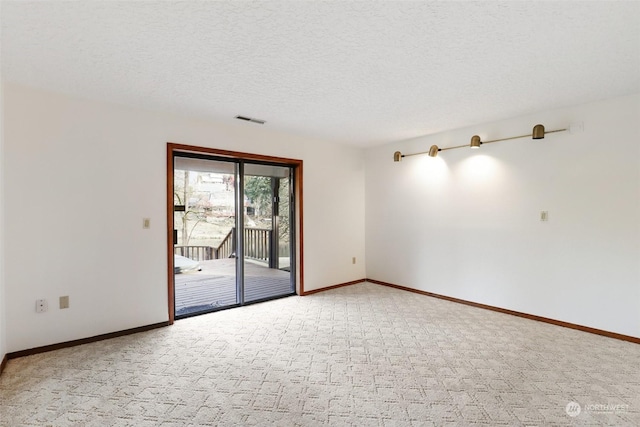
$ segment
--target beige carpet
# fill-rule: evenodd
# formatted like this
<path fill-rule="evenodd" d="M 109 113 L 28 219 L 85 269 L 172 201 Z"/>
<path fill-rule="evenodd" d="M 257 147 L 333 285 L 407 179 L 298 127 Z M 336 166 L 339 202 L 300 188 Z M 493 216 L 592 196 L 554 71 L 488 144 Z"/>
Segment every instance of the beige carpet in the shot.
<path fill-rule="evenodd" d="M 205 426 L 262 425 L 301 426 L 330 425 L 413 426 L 470 425 L 599 425 L 640 426 L 640 345 L 633 344 L 371 284 L 362 284 L 302 297 L 293 297 L 178 321 L 174 326 L 102 342 L 11 360 L 0 380 L 0 425 L 5 426 Z"/>

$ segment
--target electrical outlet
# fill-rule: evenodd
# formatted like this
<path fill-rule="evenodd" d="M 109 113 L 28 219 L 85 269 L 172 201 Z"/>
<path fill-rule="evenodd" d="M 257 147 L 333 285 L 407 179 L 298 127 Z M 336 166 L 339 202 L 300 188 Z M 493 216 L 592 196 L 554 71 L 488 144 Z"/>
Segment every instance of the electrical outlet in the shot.
<path fill-rule="evenodd" d="M 352 257 L 352 264 L 356 264 L 356 257 Z"/>
<path fill-rule="evenodd" d="M 62 296 L 60 297 L 59 298 L 59 307 L 60 309 L 64 309 L 69 308 L 69 296 Z"/>
<path fill-rule="evenodd" d="M 46 299 L 39 299 L 37 300 L 36 301 L 36 312 L 39 313 L 43 313 L 47 311 L 48 307 L 48 305 Z"/>
<path fill-rule="evenodd" d="M 548 211 L 541 211 L 540 214 L 540 221 L 548 221 Z"/>
<path fill-rule="evenodd" d="M 150 218 L 143 218 L 143 229 L 150 229 Z"/>

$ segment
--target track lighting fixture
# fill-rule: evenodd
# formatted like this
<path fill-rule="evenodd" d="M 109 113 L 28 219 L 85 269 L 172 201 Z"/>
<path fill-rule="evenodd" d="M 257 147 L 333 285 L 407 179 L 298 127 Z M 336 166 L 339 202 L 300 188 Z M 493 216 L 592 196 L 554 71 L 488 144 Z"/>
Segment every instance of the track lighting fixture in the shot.
<path fill-rule="evenodd" d="M 427 154 L 431 157 L 436 157 L 440 151 L 444 151 L 458 148 L 469 147 L 473 149 L 478 149 L 482 145 L 495 142 L 517 139 L 521 138 L 530 137 L 535 140 L 540 139 L 544 139 L 545 135 L 551 133 L 567 131 L 567 128 L 549 131 L 545 131 L 545 128 L 541 123 L 534 126 L 531 134 L 517 136 L 492 140 L 484 141 L 481 140 L 480 136 L 476 135 L 472 136 L 469 144 L 462 145 L 442 148 L 440 148 L 436 145 L 431 146 L 428 152 L 422 152 L 410 154 L 403 154 L 399 151 L 394 152 L 394 162 L 399 162 L 404 157 L 425 154 Z"/>

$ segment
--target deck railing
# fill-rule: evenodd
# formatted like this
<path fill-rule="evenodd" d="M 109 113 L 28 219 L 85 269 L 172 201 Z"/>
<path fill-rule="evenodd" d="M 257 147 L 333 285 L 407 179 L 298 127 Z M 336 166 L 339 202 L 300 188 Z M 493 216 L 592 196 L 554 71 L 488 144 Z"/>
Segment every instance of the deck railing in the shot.
<path fill-rule="evenodd" d="M 223 240 L 216 249 L 216 255 L 217 255 L 215 259 L 224 258 L 228 258 L 235 254 L 236 248 L 236 238 L 235 240 L 236 230 L 234 226 L 228 233 Z"/>
<path fill-rule="evenodd" d="M 174 253 L 197 261 L 202 261 L 214 259 L 217 259 L 216 254 L 216 248 L 209 246 L 177 246 L 176 244 Z"/>
<path fill-rule="evenodd" d="M 207 246 L 188 246 L 176 245 L 174 253 L 198 261 L 205 261 L 215 259 L 227 258 L 235 256 L 236 248 L 236 230 L 234 226 L 228 233 L 222 241 L 217 247 Z M 244 243 L 245 257 L 270 262 L 270 249 L 273 236 L 273 230 L 257 228 L 245 228 L 244 233 Z"/>
<path fill-rule="evenodd" d="M 273 230 L 256 228 L 245 228 L 244 239 L 244 245 L 245 257 L 265 261 L 269 261 L 270 255 L 270 246 L 272 239 Z"/>

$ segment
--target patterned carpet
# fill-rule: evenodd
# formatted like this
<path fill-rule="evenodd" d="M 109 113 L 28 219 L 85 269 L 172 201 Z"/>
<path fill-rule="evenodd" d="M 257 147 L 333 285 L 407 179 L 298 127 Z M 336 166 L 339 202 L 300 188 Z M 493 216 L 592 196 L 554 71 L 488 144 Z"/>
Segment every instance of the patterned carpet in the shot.
<path fill-rule="evenodd" d="M 209 426 L 260 425 L 305 426 L 323 425 L 408 426 L 477 425 L 497 426 L 538 425 L 599 425 L 640 426 L 640 346 L 633 344 L 371 284 L 360 284 L 302 297 L 292 297 L 181 320 L 173 326 L 134 335 L 12 360 L 0 378 L 0 426 Z"/>

